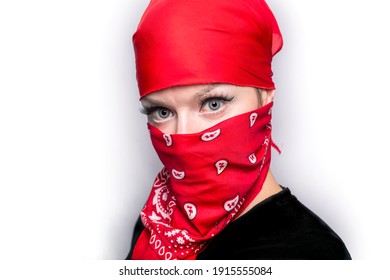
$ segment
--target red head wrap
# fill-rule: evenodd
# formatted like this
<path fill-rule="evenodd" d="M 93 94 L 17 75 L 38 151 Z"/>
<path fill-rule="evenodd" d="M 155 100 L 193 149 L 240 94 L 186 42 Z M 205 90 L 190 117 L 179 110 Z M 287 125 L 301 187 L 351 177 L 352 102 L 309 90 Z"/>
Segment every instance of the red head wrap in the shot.
<path fill-rule="evenodd" d="M 269 89 L 273 89 L 271 64 L 272 58 L 282 47 L 282 36 L 274 16 L 266 3 L 262 0 L 152 0 L 147 8 L 133 37 L 136 60 L 137 78 L 141 97 L 155 91 L 174 86 L 196 84 L 202 84 L 223 83 Z"/>

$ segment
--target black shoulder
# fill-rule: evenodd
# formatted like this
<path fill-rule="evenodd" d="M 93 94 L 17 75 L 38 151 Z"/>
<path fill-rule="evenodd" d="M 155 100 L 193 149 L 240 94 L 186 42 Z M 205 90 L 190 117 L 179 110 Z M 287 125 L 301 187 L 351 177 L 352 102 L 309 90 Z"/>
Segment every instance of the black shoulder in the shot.
<path fill-rule="evenodd" d="M 226 227 L 223 231 L 210 242 L 206 248 L 198 257 L 198 259 L 262 259 L 295 260 L 337 260 L 351 259 L 349 252 L 340 237 L 320 218 L 296 199 L 287 188 L 282 191 L 282 192 L 262 202 L 246 214 Z"/>
<path fill-rule="evenodd" d="M 315 260 L 350 260 L 351 257 L 342 239 L 318 216 L 300 202 L 296 200 L 290 209 L 295 212 L 291 219 L 297 224 L 285 230 L 290 235 L 285 237 L 288 241 L 286 245 L 286 250 L 289 253 L 290 259 Z"/>
<path fill-rule="evenodd" d="M 130 251 L 125 260 L 131 260 L 131 258 L 133 251 L 135 245 L 138 239 L 144 228 L 143 224 L 142 223 L 141 218 L 139 217 L 135 225 L 134 229 L 133 234 Z"/>

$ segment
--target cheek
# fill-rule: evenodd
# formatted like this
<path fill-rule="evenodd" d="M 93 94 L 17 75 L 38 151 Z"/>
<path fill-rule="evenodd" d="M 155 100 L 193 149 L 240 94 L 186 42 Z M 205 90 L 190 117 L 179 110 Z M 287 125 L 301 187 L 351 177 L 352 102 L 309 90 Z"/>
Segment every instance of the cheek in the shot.
<path fill-rule="evenodd" d="M 165 133 L 171 134 L 176 133 L 176 123 L 172 120 L 170 120 L 165 122 L 159 123 L 152 123 L 152 125 L 159 129 L 161 131 Z"/>

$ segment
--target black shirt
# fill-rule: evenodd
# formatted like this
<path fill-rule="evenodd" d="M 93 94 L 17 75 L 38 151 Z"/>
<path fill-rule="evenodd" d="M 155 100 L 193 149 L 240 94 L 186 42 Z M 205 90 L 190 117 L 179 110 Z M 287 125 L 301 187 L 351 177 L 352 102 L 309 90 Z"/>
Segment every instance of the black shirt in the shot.
<path fill-rule="evenodd" d="M 341 260 L 352 259 L 341 238 L 323 221 L 315 214 L 301 203 L 293 196 L 288 188 L 284 188 L 282 191 L 262 201 L 238 219 L 232 222 L 228 226 L 209 242 L 205 249 L 198 255 L 196 259 L 206 259 L 221 260 L 225 259 L 250 260 L 264 259 L 273 260 Z M 144 228 L 139 218 L 135 227 L 132 244 L 132 248 L 127 258 L 130 259 L 135 243 Z"/>

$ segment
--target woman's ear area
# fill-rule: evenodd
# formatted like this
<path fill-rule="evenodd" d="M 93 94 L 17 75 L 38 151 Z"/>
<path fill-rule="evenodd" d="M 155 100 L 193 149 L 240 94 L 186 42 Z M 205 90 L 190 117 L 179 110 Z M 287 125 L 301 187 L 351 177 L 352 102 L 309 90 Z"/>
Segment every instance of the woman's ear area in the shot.
<path fill-rule="evenodd" d="M 275 89 L 261 89 L 257 88 L 256 91 L 257 89 L 260 105 L 261 106 L 267 105 L 268 103 L 272 102 L 275 94 Z"/>

